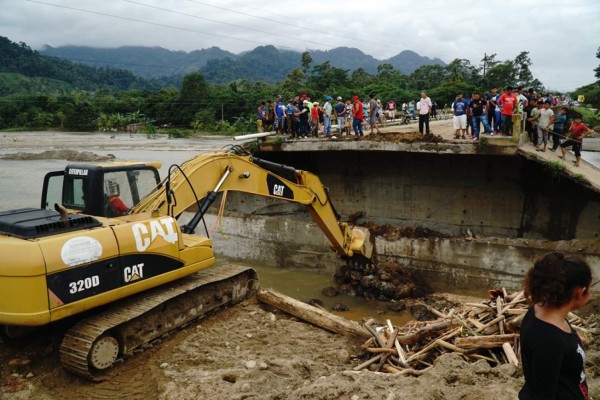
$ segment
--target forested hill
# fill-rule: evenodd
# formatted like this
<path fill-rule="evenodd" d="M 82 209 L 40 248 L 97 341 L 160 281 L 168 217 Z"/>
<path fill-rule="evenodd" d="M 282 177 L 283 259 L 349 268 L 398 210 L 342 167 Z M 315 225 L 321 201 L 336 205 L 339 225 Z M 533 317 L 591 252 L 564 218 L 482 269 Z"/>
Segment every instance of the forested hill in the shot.
<path fill-rule="evenodd" d="M 40 54 L 62 58 L 92 66 L 101 67 L 123 68 L 143 78 L 149 79 L 175 75 L 182 76 L 192 72 L 197 72 L 206 65 L 208 60 L 229 58 L 234 59 L 239 56 L 216 47 L 188 52 L 169 50 L 159 47 L 125 46 L 117 48 L 99 48 L 80 46 L 67 46 L 57 47 L 45 46 L 40 52 Z"/>
<path fill-rule="evenodd" d="M 112 66 L 126 69 L 144 78 L 154 78 L 177 75 L 182 76 L 190 72 L 201 70 L 207 81 L 215 83 L 225 83 L 233 80 L 242 79 L 257 81 L 275 82 L 283 80 L 288 72 L 301 66 L 301 53 L 294 51 L 278 49 L 273 46 L 260 46 L 250 51 L 235 55 L 216 47 L 188 52 L 167 50 L 159 47 L 142 47 L 134 46 L 111 49 L 74 46 L 54 47 L 47 46 L 39 53 L 64 58 L 94 66 Z M 378 60 L 355 48 L 339 47 L 327 51 L 315 50 L 309 52 L 313 60 L 313 66 L 329 61 L 331 66 L 353 71 L 360 68 L 371 74 L 376 73 L 378 64 L 388 63 L 401 73 L 410 74 L 420 66 L 432 64 L 446 65 L 443 61 L 437 58 L 432 59 L 421 56 L 409 49 L 387 60 Z"/>
<path fill-rule="evenodd" d="M 152 87 L 147 81 L 136 76 L 129 71 L 113 68 L 86 66 L 59 58 L 44 56 L 33 50 L 23 43 L 17 44 L 4 37 L 0 36 L 0 73 L 12 76 L 16 79 L 5 80 L 14 82 L 23 81 L 24 77 L 34 79 L 38 82 L 43 79 L 47 80 L 40 85 L 49 84 L 63 89 L 69 87 L 87 90 L 92 90 L 101 87 L 117 90 L 126 90 L 136 88 L 143 89 Z M 12 91 L 10 87 L 3 85 L 1 94 L 8 94 Z"/>

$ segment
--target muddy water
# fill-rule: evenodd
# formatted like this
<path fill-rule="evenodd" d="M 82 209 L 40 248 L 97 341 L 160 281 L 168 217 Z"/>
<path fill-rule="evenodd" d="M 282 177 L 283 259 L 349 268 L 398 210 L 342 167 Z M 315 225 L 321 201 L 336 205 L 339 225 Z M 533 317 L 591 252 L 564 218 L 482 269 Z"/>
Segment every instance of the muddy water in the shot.
<path fill-rule="evenodd" d="M 321 300 L 324 309 L 331 310 L 335 303 L 340 303 L 347 306 L 350 310 L 334 313 L 357 322 L 366 317 L 372 317 L 379 320 L 390 319 L 395 326 L 400 326 L 413 318 L 409 311 L 397 312 L 391 312 L 388 308 L 392 303 L 341 294 L 334 297 L 325 297 L 321 292 L 323 288 L 334 285 L 331 274 L 315 271 L 284 269 L 269 267 L 262 265 L 251 265 L 258 273 L 261 288 L 273 288 L 282 293 L 296 299 L 306 302 L 312 299 Z"/>

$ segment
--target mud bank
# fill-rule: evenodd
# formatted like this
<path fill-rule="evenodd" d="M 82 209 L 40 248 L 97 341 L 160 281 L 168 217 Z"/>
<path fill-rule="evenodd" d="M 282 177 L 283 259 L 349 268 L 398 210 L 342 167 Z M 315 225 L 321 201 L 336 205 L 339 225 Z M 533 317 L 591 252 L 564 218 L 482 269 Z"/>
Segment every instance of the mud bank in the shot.
<path fill-rule="evenodd" d="M 109 154 L 104 156 L 96 154 L 92 152 L 86 151 L 81 152 L 72 150 L 49 150 L 39 153 L 22 152 L 6 154 L 0 157 L 0 159 L 9 160 L 62 160 L 84 162 L 111 161 L 116 159 L 115 155 Z"/>
<path fill-rule="evenodd" d="M 484 360 L 469 364 L 457 355 L 448 354 L 436 359 L 433 368 L 420 377 L 403 377 L 365 371 L 359 373 L 349 371 L 360 362 L 355 358 L 363 352 L 360 341 L 327 332 L 257 303 L 253 298 L 239 305 L 190 326 L 154 347 L 127 359 L 116 367 L 116 376 L 109 381 L 92 383 L 71 375 L 58 366 L 57 333 L 45 335 L 34 342 L 16 349 L 0 345 L 0 398 L 7 400 L 37 399 L 42 400 L 56 400 L 68 398 L 100 400 L 120 398 L 153 400 L 198 399 L 324 400 L 344 399 L 401 400 L 423 399 L 450 400 L 494 400 L 515 397 L 523 382 L 521 372 L 509 364 L 493 367 Z M 587 349 L 586 366 L 592 399 L 600 389 L 599 371 L 600 355 L 596 344 Z M 19 357 L 30 361 L 26 367 L 10 367 L 9 360 Z"/>

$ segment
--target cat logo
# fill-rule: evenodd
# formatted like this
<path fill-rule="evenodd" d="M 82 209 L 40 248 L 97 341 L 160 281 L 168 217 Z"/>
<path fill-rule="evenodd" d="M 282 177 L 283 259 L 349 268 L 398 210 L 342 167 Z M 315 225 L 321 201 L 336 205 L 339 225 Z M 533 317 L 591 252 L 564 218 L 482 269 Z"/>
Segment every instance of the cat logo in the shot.
<path fill-rule="evenodd" d="M 144 263 L 139 263 L 141 264 L 134 265 L 130 267 L 125 267 L 123 271 L 123 275 L 125 283 L 129 283 L 135 281 L 143 279 L 144 277 L 143 273 Z"/>
<path fill-rule="evenodd" d="M 280 185 L 275 184 L 273 188 L 273 194 L 277 196 L 283 196 L 285 187 L 286 186 Z"/>
<path fill-rule="evenodd" d="M 285 182 L 278 178 L 268 173 L 267 178 L 267 189 L 270 195 L 287 199 L 294 199 L 294 194 L 292 190 Z"/>
<path fill-rule="evenodd" d="M 136 245 L 138 251 L 143 252 L 147 250 L 148 248 L 156 238 L 161 237 L 167 242 L 172 244 L 178 242 L 178 236 L 176 228 L 176 221 L 170 217 L 162 218 L 144 223 L 136 223 L 132 225 L 132 229 Z"/>

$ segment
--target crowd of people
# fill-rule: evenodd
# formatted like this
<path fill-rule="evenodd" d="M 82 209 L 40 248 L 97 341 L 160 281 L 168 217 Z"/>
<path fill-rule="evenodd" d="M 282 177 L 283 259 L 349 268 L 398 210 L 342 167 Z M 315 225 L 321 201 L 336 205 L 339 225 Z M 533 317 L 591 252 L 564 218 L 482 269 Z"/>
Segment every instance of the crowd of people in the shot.
<path fill-rule="evenodd" d="M 579 166 L 583 136 L 590 129 L 576 118 L 568 119 L 570 100 L 564 96 L 559 98 L 550 94 L 540 94 L 531 89 L 525 91 L 523 87 L 514 88 L 508 86 L 500 90 L 496 87 L 485 93 L 473 92 L 468 98 L 459 93 L 451 105 L 450 110 L 453 116 L 453 125 L 455 132 L 455 139 L 479 139 L 481 134 L 512 136 L 513 126 L 513 116 L 518 115 L 524 119 L 525 127 L 531 141 L 539 151 L 547 151 L 549 139 L 553 141 L 551 150 L 556 151 L 560 145 L 564 158 L 567 147 L 572 147 L 576 157 L 575 165 Z M 403 112 L 401 117 L 418 121 L 419 132 L 423 134 L 431 133 L 429 121 L 437 116 L 437 104 L 429 98 L 426 92 L 422 92 L 419 101 L 411 100 L 402 104 L 399 110 L 397 102 L 391 99 L 384 104 L 372 94 L 362 99 L 357 96 L 347 98 L 327 96 L 322 104 L 312 100 L 308 94 L 298 95 L 284 103 L 281 95 L 274 101 L 263 101 L 257 109 L 257 127 L 259 132 L 274 131 L 280 134 L 286 134 L 293 138 L 302 138 L 323 136 L 330 137 L 336 134 L 360 137 L 368 130 L 372 134 L 381 133 L 380 128 L 388 121 L 396 121 L 398 111 Z M 563 106 L 559 112 L 554 113 L 550 107 Z"/>
<path fill-rule="evenodd" d="M 345 99 L 340 96 L 335 100 L 330 96 L 326 96 L 324 102 L 313 101 L 309 95 L 303 94 L 284 102 L 281 95 L 274 101 L 262 101 L 257 110 L 257 132 L 275 131 L 281 134 L 287 134 L 294 138 L 316 137 L 320 134 L 326 137 L 332 136 L 336 133 L 342 135 L 354 135 L 359 137 L 364 135 L 364 131 L 369 130 L 372 134 L 381 132 L 379 128 L 389 121 L 395 122 L 398 110 L 397 102 L 391 99 L 384 104 L 372 94 L 362 99 L 357 96 Z M 420 100 L 416 102 L 412 100 L 401 105 L 402 115 L 414 120 L 419 116 L 419 131 L 429 133 L 429 117 L 436 117 L 436 103 L 423 93 Z"/>
<path fill-rule="evenodd" d="M 274 104 L 270 101 L 262 102 L 257 111 L 257 127 L 259 132 L 272 131 L 283 134 L 287 134 L 294 138 L 318 137 L 320 133 L 326 137 L 337 133 L 350 135 L 353 131 L 356 136 L 364 136 L 364 130 L 369 129 L 373 132 L 381 133 L 378 126 L 384 124 L 384 108 L 380 100 L 376 100 L 372 94 L 366 99 L 361 100 L 357 95 L 347 99 L 338 96 L 335 105 L 332 96 L 326 96 L 325 101 L 321 104 L 317 101 L 313 101 L 309 95 L 303 94 L 290 99 L 286 104 L 279 95 Z"/>
<path fill-rule="evenodd" d="M 550 137 L 553 141 L 551 150 L 555 151 L 561 146 L 561 158 L 566 158 L 566 148 L 572 147 L 576 159 L 573 163 L 579 167 L 584 134 L 591 130 L 582 121 L 580 117 L 576 116 L 569 118 L 569 107 L 572 101 L 564 96 L 559 98 L 549 94 L 538 94 L 532 89 L 525 91 L 522 87 L 514 88 L 508 86 L 503 90 L 493 87 L 490 93 L 485 93 L 483 98 L 478 92 L 473 92 L 469 99 L 465 99 L 462 93 L 458 94 L 451 107 L 455 132 L 455 139 L 466 139 L 468 134 L 470 139 L 479 140 L 482 126 L 484 134 L 495 135 L 501 135 L 512 136 L 513 128 L 513 116 L 518 115 L 524 118 L 524 125 L 530 140 L 538 151 L 546 152 Z M 551 107 L 563 106 L 555 113 Z"/>

